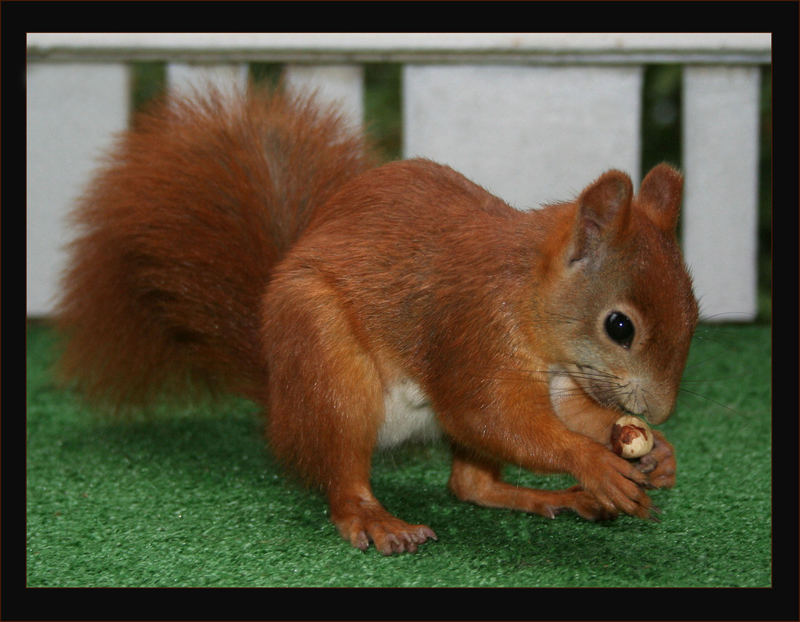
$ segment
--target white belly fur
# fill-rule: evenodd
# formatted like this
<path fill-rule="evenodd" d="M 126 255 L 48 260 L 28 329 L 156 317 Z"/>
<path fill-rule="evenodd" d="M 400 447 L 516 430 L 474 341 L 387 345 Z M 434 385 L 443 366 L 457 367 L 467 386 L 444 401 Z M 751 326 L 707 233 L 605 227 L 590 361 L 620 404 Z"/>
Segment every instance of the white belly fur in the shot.
<path fill-rule="evenodd" d="M 386 391 L 384 403 L 384 420 L 379 430 L 378 439 L 378 448 L 388 448 L 409 440 L 429 440 L 439 437 L 441 433 L 436 417 L 425 395 L 416 383 L 405 378 L 392 386 Z"/>

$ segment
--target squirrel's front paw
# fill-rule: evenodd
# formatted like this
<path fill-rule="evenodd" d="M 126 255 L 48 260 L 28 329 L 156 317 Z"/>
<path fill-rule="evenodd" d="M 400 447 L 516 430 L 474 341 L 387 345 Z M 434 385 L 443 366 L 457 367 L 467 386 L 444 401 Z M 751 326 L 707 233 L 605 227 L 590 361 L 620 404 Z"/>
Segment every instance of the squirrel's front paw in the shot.
<path fill-rule="evenodd" d="M 608 514 L 621 512 L 647 519 L 652 517 L 651 512 L 657 510 L 652 506 L 651 501 L 644 489 L 649 486 L 648 477 L 630 462 L 617 456 L 610 451 L 598 445 L 598 450 L 580 473 L 575 473 L 585 491 L 592 495 Z"/>
<path fill-rule="evenodd" d="M 635 463 L 636 468 L 648 476 L 649 485 L 655 488 L 668 488 L 674 486 L 676 479 L 676 460 L 673 446 L 667 441 L 663 434 L 657 431 L 653 431 L 654 439 L 654 446 L 652 450 Z"/>

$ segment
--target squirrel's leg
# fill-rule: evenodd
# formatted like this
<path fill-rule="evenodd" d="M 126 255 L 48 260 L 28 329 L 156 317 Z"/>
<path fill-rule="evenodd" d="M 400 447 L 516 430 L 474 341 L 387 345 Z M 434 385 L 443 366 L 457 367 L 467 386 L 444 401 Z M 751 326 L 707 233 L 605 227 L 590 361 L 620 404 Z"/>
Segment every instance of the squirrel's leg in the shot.
<path fill-rule="evenodd" d="M 484 506 L 511 509 L 539 514 L 552 519 L 561 511 L 569 509 L 590 520 L 603 520 L 615 517 L 617 513 L 604 508 L 590 495 L 577 486 L 561 491 L 540 490 L 516 486 L 501 480 L 501 464 L 488 458 L 482 457 L 455 445 L 449 487 L 460 500 Z"/>
<path fill-rule="evenodd" d="M 567 473 L 573 475 L 582 487 L 604 509 L 603 516 L 622 512 L 644 518 L 651 517 L 652 503 L 645 490 L 649 485 L 647 476 L 628 461 L 616 455 L 608 448 L 585 435 L 569 430 L 553 412 L 545 383 L 531 381 L 499 381 L 474 404 L 461 402 L 458 408 L 449 408 L 446 396 L 441 398 L 440 421 L 447 435 L 460 446 L 481 456 L 489 456 L 498 463 L 512 463 L 534 472 L 547 473 Z M 466 470 L 463 464 L 456 464 L 456 481 L 467 479 L 459 470 Z M 495 493 L 503 488 L 493 484 L 490 489 Z M 553 504 L 539 495 L 542 505 Z M 494 409 L 486 409 L 482 404 L 492 404 Z M 574 498 L 579 489 L 574 489 L 569 492 Z M 473 460 L 471 471 L 475 471 L 476 467 Z M 508 501 L 510 494 L 503 498 Z"/>
<path fill-rule="evenodd" d="M 292 279 L 275 279 L 265 299 L 264 341 L 269 370 L 267 435 L 276 456 L 299 472 L 306 480 L 325 491 L 328 499 L 331 519 L 343 537 L 357 548 L 366 549 L 371 541 L 382 554 L 416 551 L 418 545 L 437 536 L 425 525 L 411 525 L 391 515 L 373 495 L 370 484 L 371 460 L 383 414 L 383 385 L 375 361 L 356 338 L 335 294 L 320 278 L 296 275 Z"/>

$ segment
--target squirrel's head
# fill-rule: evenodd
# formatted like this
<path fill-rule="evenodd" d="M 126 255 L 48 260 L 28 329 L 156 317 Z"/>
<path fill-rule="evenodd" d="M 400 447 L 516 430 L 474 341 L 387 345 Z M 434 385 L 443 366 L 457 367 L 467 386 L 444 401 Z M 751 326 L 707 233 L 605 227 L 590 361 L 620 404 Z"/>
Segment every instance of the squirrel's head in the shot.
<path fill-rule="evenodd" d="M 543 324 L 558 332 L 546 338 L 555 357 L 554 367 L 567 373 L 595 401 L 605 406 L 643 416 L 653 423 L 663 422 L 672 411 L 698 316 L 698 307 L 676 237 L 676 225 L 680 209 L 683 182 L 680 174 L 667 164 L 660 164 L 649 172 L 635 197 L 629 176 L 617 171 L 609 171 L 584 190 L 574 205 L 574 218 L 560 238 L 558 249 L 548 268 L 549 302 L 540 310 L 564 321 Z"/>

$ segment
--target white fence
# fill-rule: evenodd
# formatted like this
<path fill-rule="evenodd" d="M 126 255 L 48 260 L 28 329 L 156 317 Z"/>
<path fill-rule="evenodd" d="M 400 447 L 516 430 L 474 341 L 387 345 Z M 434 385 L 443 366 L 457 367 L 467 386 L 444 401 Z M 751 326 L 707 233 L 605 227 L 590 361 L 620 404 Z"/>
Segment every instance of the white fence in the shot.
<path fill-rule="evenodd" d="M 704 318 L 746 320 L 756 316 L 756 284 L 760 65 L 770 64 L 770 34 L 74 34 L 28 34 L 27 308 L 30 316 L 50 314 L 69 234 L 63 219 L 113 133 L 125 127 L 129 114 L 129 61 L 166 60 L 169 89 L 201 79 L 245 81 L 248 61 L 284 62 L 292 84 L 312 84 L 329 97 L 340 100 L 355 122 L 363 117 L 363 63 L 403 62 L 403 156 L 426 156 L 449 164 L 521 209 L 571 197 L 609 167 L 628 171 L 636 183 L 640 178 L 642 68 L 648 63 L 681 63 L 683 67 L 682 154 L 685 183 L 683 243 Z"/>

